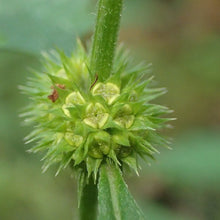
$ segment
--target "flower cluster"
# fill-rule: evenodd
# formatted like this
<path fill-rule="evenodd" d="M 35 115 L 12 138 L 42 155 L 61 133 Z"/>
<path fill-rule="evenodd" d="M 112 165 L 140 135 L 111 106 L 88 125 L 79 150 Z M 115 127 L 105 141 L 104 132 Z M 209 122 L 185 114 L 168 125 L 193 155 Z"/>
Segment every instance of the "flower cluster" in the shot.
<path fill-rule="evenodd" d="M 36 146 L 30 150 L 34 153 L 45 149 L 47 152 L 44 158 L 45 162 L 43 168 L 45 171 L 52 163 L 60 163 L 58 172 L 69 165 L 76 168 L 82 167 L 89 177 L 92 173 L 95 178 L 101 164 L 109 160 L 113 162 L 118 166 L 125 166 L 127 165 L 137 171 L 138 167 L 137 162 L 138 157 L 149 157 L 154 158 L 157 146 L 167 146 L 167 141 L 158 134 L 158 129 L 163 128 L 169 119 L 160 116 L 170 112 L 167 108 L 159 105 L 151 104 L 150 101 L 164 93 L 165 89 L 153 89 L 149 87 L 152 78 L 146 79 L 146 74 L 149 70 L 149 66 L 141 65 L 133 67 L 127 55 L 122 48 L 118 49 L 115 59 L 115 64 L 112 72 L 106 77 L 98 77 L 103 73 L 92 73 L 89 68 L 89 57 L 79 41 L 78 46 L 75 53 L 69 57 L 65 56 L 63 52 L 55 52 L 50 55 L 45 55 L 45 71 L 41 72 L 33 71 L 34 76 L 29 78 L 26 86 L 21 86 L 22 91 L 26 93 L 31 99 L 30 104 L 22 115 L 27 123 L 34 125 L 34 129 L 26 138 L 28 143 L 34 141 Z"/>

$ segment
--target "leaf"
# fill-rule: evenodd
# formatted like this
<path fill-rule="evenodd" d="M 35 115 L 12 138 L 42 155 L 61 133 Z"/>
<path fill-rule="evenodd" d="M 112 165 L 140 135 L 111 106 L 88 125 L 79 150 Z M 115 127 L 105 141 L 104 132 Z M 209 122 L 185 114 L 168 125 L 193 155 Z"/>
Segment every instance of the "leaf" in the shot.
<path fill-rule="evenodd" d="M 74 84 L 68 80 L 64 78 L 53 75 L 48 73 L 49 74 L 47 74 L 50 79 L 52 83 L 56 85 L 56 84 L 60 84 L 66 86 L 67 86 L 72 89 L 76 89 L 78 88 L 74 86 L 76 85 Z"/>
<path fill-rule="evenodd" d="M 137 160 L 136 156 L 132 155 L 133 156 L 129 156 L 125 158 L 120 159 L 137 173 L 136 174 L 139 176 L 138 169 Z"/>
<path fill-rule="evenodd" d="M 98 220 L 104 220 L 102 219 L 109 220 L 142 220 L 146 219 L 130 193 L 129 192 L 127 187 L 118 168 L 115 167 L 115 165 L 106 164 L 101 166 L 100 171 L 100 176 L 98 186 L 98 203 L 99 207 Z"/>
<path fill-rule="evenodd" d="M 96 182 L 98 170 L 102 161 L 102 159 L 96 159 L 91 157 L 87 157 L 86 159 L 86 163 L 88 175 L 88 179 L 93 172 L 94 175 L 94 182 Z"/>
<path fill-rule="evenodd" d="M 127 132 L 120 132 L 117 130 L 116 129 L 117 133 L 115 131 L 115 133 L 112 138 L 113 138 L 114 142 L 121 145 L 126 146 L 130 146 L 130 144 L 128 134 Z"/>
<path fill-rule="evenodd" d="M 136 118 L 136 119 L 133 124 L 129 130 L 133 131 L 144 130 L 154 130 L 154 124 L 145 117 L 146 118 Z"/>

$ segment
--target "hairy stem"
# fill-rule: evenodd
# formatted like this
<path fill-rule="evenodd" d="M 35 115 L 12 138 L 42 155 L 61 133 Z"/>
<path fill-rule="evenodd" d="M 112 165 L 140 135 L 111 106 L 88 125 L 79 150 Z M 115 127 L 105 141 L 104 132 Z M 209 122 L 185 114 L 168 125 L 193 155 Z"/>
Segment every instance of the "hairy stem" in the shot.
<path fill-rule="evenodd" d="M 97 186 L 92 182 L 94 181 L 90 180 L 89 184 L 86 185 L 83 190 L 80 203 L 80 220 L 96 220 L 97 218 Z"/>
<path fill-rule="evenodd" d="M 118 37 L 118 33 L 122 8 L 122 4 L 123 0 L 99 0 L 97 18 L 94 36 L 93 37 L 93 41 L 90 62 L 90 70 L 94 77 L 102 81 L 106 79 L 111 73 L 114 56 Z M 80 220 L 95 220 L 97 216 L 97 186 L 91 180 L 84 188 L 80 200 Z"/>
<path fill-rule="evenodd" d="M 98 9 L 97 19 L 96 24 L 92 47 L 90 65 L 91 71 L 93 75 L 97 74 L 101 81 L 105 80 L 111 73 L 114 56 L 118 37 L 118 33 L 120 22 L 122 7 L 123 0 L 99 0 Z"/>

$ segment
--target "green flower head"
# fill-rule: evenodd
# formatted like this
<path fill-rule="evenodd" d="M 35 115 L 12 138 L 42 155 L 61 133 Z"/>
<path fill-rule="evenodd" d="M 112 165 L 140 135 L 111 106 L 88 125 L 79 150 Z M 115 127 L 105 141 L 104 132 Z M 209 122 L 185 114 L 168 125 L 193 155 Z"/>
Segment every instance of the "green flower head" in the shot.
<path fill-rule="evenodd" d="M 68 57 L 61 52 L 55 52 L 50 55 L 45 55 L 45 70 L 41 72 L 34 72 L 33 77 L 29 78 L 28 82 L 26 86 L 21 86 L 22 91 L 30 97 L 31 101 L 24 114 L 25 120 L 28 124 L 34 125 L 34 129 L 26 138 L 28 143 L 34 141 L 36 145 L 29 151 L 36 152 L 45 150 L 46 154 L 43 159 L 45 160 L 43 168 L 45 170 L 52 164 L 59 163 L 59 167 L 58 172 L 70 164 L 74 169 L 83 168 L 88 177 L 92 174 L 95 178 L 101 164 L 111 160 L 118 167 L 128 166 L 137 171 L 138 167 L 137 161 L 139 157 L 145 158 L 149 157 L 154 159 L 154 155 L 157 151 L 155 147 L 160 146 L 167 146 L 167 141 L 158 134 L 158 130 L 164 127 L 166 123 L 169 119 L 160 117 L 163 115 L 170 112 L 167 108 L 159 105 L 151 104 L 150 101 L 164 93 L 165 89 L 152 89 L 149 86 L 153 78 L 146 79 L 146 75 L 149 70 L 149 66 L 140 65 L 134 67 L 127 55 L 120 46 L 117 52 L 115 59 L 115 64 L 111 73 L 106 77 L 98 77 L 103 73 L 92 73 L 89 68 L 88 62 L 89 56 L 78 40 L 78 46 L 75 52 L 72 56 Z"/>

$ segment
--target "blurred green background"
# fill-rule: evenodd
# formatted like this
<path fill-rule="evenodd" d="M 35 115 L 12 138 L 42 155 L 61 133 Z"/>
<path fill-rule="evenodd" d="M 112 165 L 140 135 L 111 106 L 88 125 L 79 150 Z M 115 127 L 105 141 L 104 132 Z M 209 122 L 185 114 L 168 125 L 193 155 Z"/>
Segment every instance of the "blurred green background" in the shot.
<path fill-rule="evenodd" d="M 165 133 L 174 138 L 172 151 L 162 149 L 157 161 L 148 166 L 143 166 L 140 177 L 134 176 L 127 177 L 129 187 L 150 220 L 215 220 L 220 219 L 220 53 L 220 18 L 219 14 L 220 0 L 125 0 L 125 4 L 120 35 L 120 40 L 131 50 L 131 54 L 138 60 L 145 60 L 153 63 L 153 69 L 158 86 L 167 87 L 170 92 L 156 101 L 175 110 L 173 116 L 179 119 L 173 123 L 174 128 Z M 23 138 L 30 128 L 21 127 L 22 121 L 18 118 L 19 111 L 27 102 L 26 97 L 20 95 L 17 85 L 24 83 L 29 73 L 28 68 L 40 68 L 40 51 L 49 50 L 56 47 L 62 48 L 69 54 L 73 49 L 77 35 L 85 42 L 90 38 L 93 29 L 96 0 L 0 0 L 0 220 L 44 220 L 77 219 L 76 183 L 68 170 L 54 178 L 55 168 L 50 169 L 46 174 L 41 174 L 41 155 L 31 155 L 25 152 L 31 146 L 24 146 Z"/>

